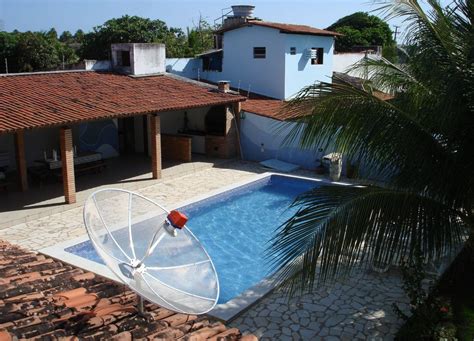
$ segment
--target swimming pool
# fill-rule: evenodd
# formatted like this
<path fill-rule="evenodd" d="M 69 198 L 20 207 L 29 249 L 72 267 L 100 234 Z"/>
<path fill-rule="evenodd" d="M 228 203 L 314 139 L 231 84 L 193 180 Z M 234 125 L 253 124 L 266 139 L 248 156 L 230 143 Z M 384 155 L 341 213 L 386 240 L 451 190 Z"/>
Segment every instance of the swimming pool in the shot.
<path fill-rule="evenodd" d="M 276 228 L 295 212 L 297 208 L 288 208 L 297 195 L 317 186 L 338 185 L 350 186 L 352 184 L 271 173 L 264 173 L 255 176 L 248 180 L 218 189 L 169 208 L 182 210 L 188 214 L 190 219 L 187 225 L 200 240 L 210 254 L 216 267 L 220 283 L 220 302 L 208 314 L 225 321 L 229 321 L 270 292 L 275 286 L 272 276 L 269 276 L 269 268 L 263 257 L 263 252 L 267 246 L 266 242 L 273 236 Z M 68 263 L 114 280 L 119 280 L 110 269 L 99 258 L 89 240 L 89 236 L 85 234 L 79 237 L 62 242 L 40 250 L 40 252 Z"/>
<path fill-rule="evenodd" d="M 326 182 L 297 177 L 272 174 L 261 176 L 256 180 L 180 207 L 178 209 L 185 212 L 189 218 L 187 226 L 194 233 L 204 246 L 213 260 L 218 274 L 220 285 L 220 295 L 218 307 L 240 296 L 270 275 L 270 269 L 264 257 L 264 252 L 271 237 L 279 226 L 296 212 L 297 207 L 289 208 L 294 199 L 300 194 L 319 186 L 329 185 Z M 68 253 L 98 263 L 103 263 L 88 239 L 62 249 Z"/>

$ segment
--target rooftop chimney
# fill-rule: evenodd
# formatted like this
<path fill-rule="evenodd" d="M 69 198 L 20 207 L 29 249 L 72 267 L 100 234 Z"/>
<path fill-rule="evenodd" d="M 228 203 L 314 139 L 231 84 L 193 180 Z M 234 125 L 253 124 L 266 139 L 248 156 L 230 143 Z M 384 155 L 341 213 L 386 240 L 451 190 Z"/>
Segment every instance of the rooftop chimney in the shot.
<path fill-rule="evenodd" d="M 230 82 L 228 81 L 219 81 L 218 84 L 218 90 L 225 93 L 229 91 L 230 89 Z"/>
<path fill-rule="evenodd" d="M 165 44 L 145 43 L 122 43 L 120 44 L 112 44 L 111 48 L 112 52 L 112 65 L 113 69 L 119 72 L 131 75 L 139 76 L 163 73 L 165 72 Z"/>

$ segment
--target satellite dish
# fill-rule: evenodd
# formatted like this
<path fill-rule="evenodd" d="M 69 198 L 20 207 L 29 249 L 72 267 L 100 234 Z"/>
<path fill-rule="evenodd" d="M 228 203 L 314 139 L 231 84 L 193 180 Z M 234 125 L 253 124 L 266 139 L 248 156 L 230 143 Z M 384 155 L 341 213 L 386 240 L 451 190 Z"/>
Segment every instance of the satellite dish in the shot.
<path fill-rule="evenodd" d="M 216 305 L 219 294 L 219 284 L 215 268 L 207 252 L 189 229 L 184 225 L 187 218 L 176 211 L 169 212 L 164 207 L 141 195 L 121 189 L 104 189 L 95 192 L 85 201 L 83 214 L 86 228 L 93 245 L 106 264 L 121 281 L 132 289 L 141 297 L 173 311 L 190 314 L 200 314 L 208 312 Z"/>

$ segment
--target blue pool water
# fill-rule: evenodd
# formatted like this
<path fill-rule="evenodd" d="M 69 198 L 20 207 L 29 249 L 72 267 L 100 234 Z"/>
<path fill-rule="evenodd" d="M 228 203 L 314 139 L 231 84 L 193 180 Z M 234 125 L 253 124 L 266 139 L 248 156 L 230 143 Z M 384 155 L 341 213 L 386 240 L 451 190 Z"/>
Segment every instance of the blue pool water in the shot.
<path fill-rule="evenodd" d="M 214 262 L 218 275 L 221 289 L 219 303 L 224 303 L 237 296 L 269 275 L 270 268 L 264 258 L 264 251 L 275 231 L 283 222 L 294 214 L 297 208 L 288 208 L 296 196 L 319 185 L 319 182 L 277 175 L 273 175 L 197 202 L 179 209 L 188 215 L 189 219 L 187 226 L 197 237 L 206 249 Z M 66 251 L 102 264 L 100 257 L 96 254 L 91 242 L 89 241 L 67 248 Z"/>

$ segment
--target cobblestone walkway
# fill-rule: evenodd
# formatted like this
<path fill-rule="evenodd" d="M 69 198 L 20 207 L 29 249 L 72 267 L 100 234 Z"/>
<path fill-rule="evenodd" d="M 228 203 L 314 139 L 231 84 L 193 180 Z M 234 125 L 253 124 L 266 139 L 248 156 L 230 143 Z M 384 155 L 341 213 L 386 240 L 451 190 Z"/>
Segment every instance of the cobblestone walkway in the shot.
<path fill-rule="evenodd" d="M 231 323 L 231 325 L 238 328 L 243 332 L 251 333 L 264 340 L 391 340 L 403 322 L 393 313 L 392 304 L 396 302 L 401 309 L 405 312 L 409 310 L 408 301 L 400 286 L 400 277 L 395 273 L 380 274 L 372 272 L 364 273 L 360 272 L 352 275 L 350 279 L 336 283 L 332 285 L 322 286 L 313 292 L 288 299 L 284 293 L 276 291 L 273 292 Z"/>
<path fill-rule="evenodd" d="M 359 272 L 346 282 L 340 282 L 331 286 L 322 287 L 313 293 L 295 297 L 288 301 L 281 292 L 273 292 L 231 323 L 242 331 L 254 334 L 267 340 L 339 340 L 365 339 L 380 340 L 392 339 L 401 323 L 394 313 L 391 306 L 393 302 L 401 303 L 401 308 L 407 310 L 407 298 L 400 288 L 399 276 L 395 273 L 378 274 L 372 273 L 365 276 Z M 136 191 L 170 207 L 197 196 L 248 179 L 264 171 L 254 163 L 237 162 L 221 167 L 208 169 L 177 178 L 162 180 L 150 186 Z M 30 249 L 37 250 L 86 234 L 82 219 L 82 206 L 70 210 L 1 230 L 1 238 Z M 296 174 L 309 176 L 309 172 L 301 171 Z"/>

